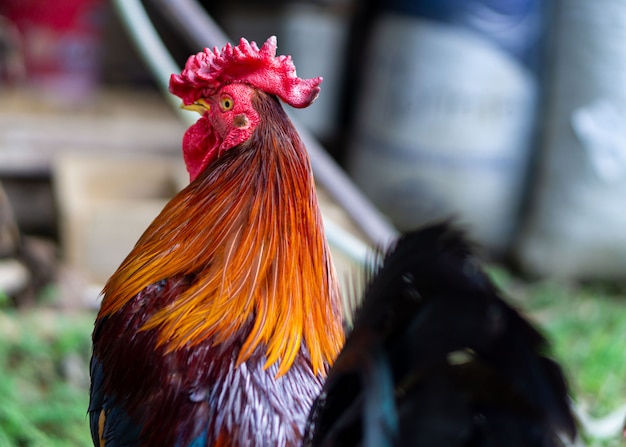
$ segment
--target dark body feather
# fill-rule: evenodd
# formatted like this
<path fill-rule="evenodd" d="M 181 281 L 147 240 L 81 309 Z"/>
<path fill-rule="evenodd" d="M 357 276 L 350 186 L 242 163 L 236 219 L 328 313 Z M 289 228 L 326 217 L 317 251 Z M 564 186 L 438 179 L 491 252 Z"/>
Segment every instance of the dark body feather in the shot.
<path fill-rule="evenodd" d="M 301 436 L 299 429 L 303 426 L 312 401 L 320 390 L 322 379 L 313 375 L 306 357 L 300 356 L 286 375 L 276 380 L 277 365 L 264 370 L 265 356 L 259 351 L 239 367 L 234 366 L 242 340 L 234 340 L 212 348 L 209 343 L 165 354 L 163 347 L 157 347 L 155 330 L 141 331 L 143 325 L 151 314 L 155 301 L 166 306 L 168 299 L 176 299 L 180 288 L 188 286 L 189 278 L 173 278 L 147 287 L 130 304 L 128 310 L 99 321 L 93 337 L 100 340 L 102 327 L 115 336 L 107 338 L 106 343 L 115 346 L 115 350 L 102 349 L 101 354 L 92 358 L 92 401 L 90 405 L 91 426 L 96 428 L 100 409 L 104 408 L 114 412 L 106 417 L 108 425 L 105 430 L 106 446 L 173 445 L 188 446 L 195 440 L 200 445 L 219 445 L 221 428 L 228 429 L 228 441 L 223 445 L 270 445 L 267 440 L 274 439 L 277 445 L 297 445 Z M 106 376 L 103 371 L 103 365 L 108 366 Z"/>
<path fill-rule="evenodd" d="M 559 366 L 545 355 L 547 342 L 517 311 L 503 301 L 489 279 L 481 270 L 463 236 L 445 223 L 404 235 L 386 255 L 379 270 L 374 273 L 345 346 L 330 372 L 322 393 L 314 405 L 308 424 L 304 445 L 309 447 L 354 446 L 379 447 L 406 446 L 560 446 L 559 434 L 574 438 L 576 429 L 569 407 L 566 384 Z"/>
<path fill-rule="evenodd" d="M 260 93 L 259 106 L 264 108 L 264 119 L 249 142 L 229 150 L 170 202 L 145 233 L 104 289 L 104 301 L 94 329 L 89 414 L 94 446 L 299 446 L 309 408 L 320 389 L 333 351 L 338 352 L 343 339 L 339 306 L 331 269 L 324 256 L 326 247 L 309 167 L 304 149 L 276 99 Z M 324 346 L 316 351 L 321 367 L 315 367 L 309 347 L 319 342 L 311 319 L 322 321 L 332 329 L 320 328 L 337 346 Z M 278 348 L 286 350 L 295 342 L 296 351 L 292 362 L 285 367 L 283 357 L 268 363 L 268 345 L 278 336 Z M 220 308 L 218 329 L 206 323 L 215 312 L 213 302 L 225 298 L 221 290 L 238 291 Z M 308 299 L 320 305 L 317 309 L 293 299 L 304 290 L 310 292 Z M 316 273 L 307 278 L 292 275 L 302 262 Z M 130 283 L 144 285 L 138 293 L 127 296 L 120 292 Z M 189 305 L 190 312 L 180 317 L 181 305 Z M 294 247 L 301 249 L 290 257 L 284 256 Z M 259 209 L 275 215 L 267 220 Z M 295 295 L 278 294 L 285 287 Z"/>

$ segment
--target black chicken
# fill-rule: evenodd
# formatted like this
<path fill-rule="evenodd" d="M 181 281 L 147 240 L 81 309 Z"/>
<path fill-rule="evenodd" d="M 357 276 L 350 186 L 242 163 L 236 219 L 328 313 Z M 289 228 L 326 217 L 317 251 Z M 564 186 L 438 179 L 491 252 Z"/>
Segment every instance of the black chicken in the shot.
<path fill-rule="evenodd" d="M 446 223 L 436 225 L 402 236 L 385 255 L 381 264 L 372 275 L 361 306 L 357 312 L 353 329 L 310 413 L 304 445 L 308 447 L 355 446 L 377 447 L 410 446 L 557 446 L 576 437 L 576 428 L 570 409 L 566 383 L 560 367 L 546 356 L 548 342 L 521 315 L 503 300 L 476 260 L 462 233 Z"/>

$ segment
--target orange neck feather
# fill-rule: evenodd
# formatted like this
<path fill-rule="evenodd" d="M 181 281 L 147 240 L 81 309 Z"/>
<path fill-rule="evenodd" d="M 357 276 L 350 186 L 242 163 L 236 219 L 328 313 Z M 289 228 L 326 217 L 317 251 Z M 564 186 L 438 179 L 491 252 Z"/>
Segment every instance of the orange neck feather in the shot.
<path fill-rule="evenodd" d="M 227 152 L 186 188 L 170 201 L 141 237 L 134 248 L 105 286 L 100 318 L 120 311 L 143 287 L 174 275 L 193 274 L 198 278 L 185 293 L 153 315 L 148 321 L 144 329 L 159 329 L 159 342 L 169 351 L 207 341 L 216 344 L 242 336 L 243 343 L 238 360 L 243 363 L 259 346 L 265 346 L 267 367 L 280 359 L 279 375 L 284 374 L 305 345 L 315 373 L 324 374 L 344 344 L 339 289 L 323 229 L 308 157 L 298 136 L 279 105 L 273 98 L 263 96 L 256 100 L 264 118 L 249 141 Z"/>

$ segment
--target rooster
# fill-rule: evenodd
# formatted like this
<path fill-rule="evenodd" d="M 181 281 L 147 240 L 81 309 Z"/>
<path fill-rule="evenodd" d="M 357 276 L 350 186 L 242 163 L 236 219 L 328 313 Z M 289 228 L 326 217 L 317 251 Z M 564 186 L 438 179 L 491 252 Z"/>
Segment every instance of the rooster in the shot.
<path fill-rule="evenodd" d="M 344 342 L 339 289 L 324 232 L 308 155 L 278 99 L 298 109 L 310 105 L 318 95 L 322 78 L 300 79 L 289 56 L 276 56 L 276 40 L 273 36 L 260 47 L 241 38 L 239 45 L 204 51 L 190 57 L 181 73 L 170 77 L 170 91 L 182 99 L 184 107 L 202 115 L 183 137 L 183 155 L 191 183 L 172 199 L 156 217 L 102 290 L 102 303 L 94 326 L 89 415 L 94 446 L 300 446 L 307 415 L 329 368 Z"/>
<path fill-rule="evenodd" d="M 446 224 L 437 224 L 403 236 L 385 256 L 381 266 L 370 282 L 345 345 L 329 373 L 326 383 L 310 414 L 303 447 L 476 446 L 535 446 L 552 447 L 563 445 L 560 439 L 573 440 L 577 433 L 569 404 L 566 382 L 558 364 L 544 355 L 548 343 L 522 316 L 502 299 L 486 275 L 482 272 L 461 232 Z"/>

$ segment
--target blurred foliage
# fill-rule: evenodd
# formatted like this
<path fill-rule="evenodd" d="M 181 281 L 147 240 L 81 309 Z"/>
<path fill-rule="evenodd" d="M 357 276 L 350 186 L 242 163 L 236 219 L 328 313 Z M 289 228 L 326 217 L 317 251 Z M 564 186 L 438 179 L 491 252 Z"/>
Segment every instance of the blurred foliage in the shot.
<path fill-rule="evenodd" d="M 582 284 L 550 281 L 522 282 L 500 269 L 491 269 L 490 273 L 494 280 L 517 307 L 541 328 L 551 344 L 553 357 L 560 362 L 568 379 L 572 396 L 579 406 L 593 418 L 602 418 L 626 405 L 626 288 L 612 284 L 600 283 Z M 624 446 L 623 439 L 596 440 L 586 439 L 588 445 L 599 446 Z"/>
<path fill-rule="evenodd" d="M 51 310 L 18 311 L 10 309 L 0 310 L 0 412 L 0 446 L 51 447 L 91 445 L 86 411 L 88 402 L 88 360 L 90 353 L 90 336 L 94 315 L 81 313 L 68 313 Z"/>
<path fill-rule="evenodd" d="M 570 291 L 552 285 L 539 288 L 532 296 L 530 311 L 543 313 L 541 320 L 546 330 L 553 335 L 556 357 L 564 360 L 576 399 L 589 408 L 591 414 L 595 416 L 603 415 L 626 402 L 626 298 L 608 295 L 599 290 L 586 288 Z"/>
<path fill-rule="evenodd" d="M 11 298 L 5 293 L 1 290 L 0 291 L 0 308 L 7 306 L 11 301 Z"/>

